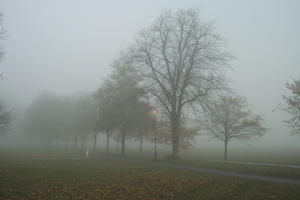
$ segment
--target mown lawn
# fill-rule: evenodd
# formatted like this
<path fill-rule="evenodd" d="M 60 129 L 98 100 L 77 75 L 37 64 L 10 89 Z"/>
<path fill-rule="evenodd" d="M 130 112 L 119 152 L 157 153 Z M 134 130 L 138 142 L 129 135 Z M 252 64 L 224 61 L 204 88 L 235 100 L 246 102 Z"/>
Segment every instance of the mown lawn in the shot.
<path fill-rule="evenodd" d="M 122 199 L 153 199 L 175 200 L 180 199 L 194 200 L 192 199 L 207 200 L 262 199 L 292 199 L 290 200 L 300 199 L 300 187 L 296 185 L 280 184 L 235 178 L 224 177 L 165 168 L 132 164 L 121 161 L 95 160 L 45 160 L 33 161 L 25 160 L 21 161 L 11 160 L 0 160 L 0 199 L 91 199 L 105 199 L 109 200 Z"/>

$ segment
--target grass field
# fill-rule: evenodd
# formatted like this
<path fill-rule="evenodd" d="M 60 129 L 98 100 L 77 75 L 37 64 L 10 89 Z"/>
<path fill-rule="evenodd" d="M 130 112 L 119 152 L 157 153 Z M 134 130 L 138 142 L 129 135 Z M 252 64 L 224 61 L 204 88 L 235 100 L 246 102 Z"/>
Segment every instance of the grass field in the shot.
<path fill-rule="evenodd" d="M 0 199 L 105 199 L 109 200 L 122 199 L 160 199 L 171 200 L 184 199 L 191 200 L 196 199 L 211 200 L 216 199 L 230 200 L 239 199 L 243 200 L 248 199 L 260 199 L 264 200 L 269 199 L 300 199 L 300 191 L 298 185 L 280 184 L 244 179 L 225 177 L 166 168 L 141 165 L 121 161 L 103 160 L 66 160 L 62 159 L 54 160 L 12 160 L 2 159 L 0 162 Z"/>

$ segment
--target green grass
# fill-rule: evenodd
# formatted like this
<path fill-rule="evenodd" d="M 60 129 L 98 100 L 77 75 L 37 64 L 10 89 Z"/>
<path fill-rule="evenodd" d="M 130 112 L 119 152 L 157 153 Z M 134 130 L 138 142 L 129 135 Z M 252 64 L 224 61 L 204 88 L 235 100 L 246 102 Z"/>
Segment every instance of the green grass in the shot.
<path fill-rule="evenodd" d="M 157 199 L 173 200 L 186 199 L 190 200 L 197 199 L 209 200 L 220 199 L 226 200 L 245 199 L 300 199 L 300 194 L 299 186 L 284 184 L 279 184 L 243 179 L 218 176 L 191 172 L 160 167 L 139 165 L 121 161 L 81 160 L 38 160 L 34 161 L 22 160 L 6 160 L 0 160 L 0 199 L 108 199 L 112 200 L 119 199 Z"/>

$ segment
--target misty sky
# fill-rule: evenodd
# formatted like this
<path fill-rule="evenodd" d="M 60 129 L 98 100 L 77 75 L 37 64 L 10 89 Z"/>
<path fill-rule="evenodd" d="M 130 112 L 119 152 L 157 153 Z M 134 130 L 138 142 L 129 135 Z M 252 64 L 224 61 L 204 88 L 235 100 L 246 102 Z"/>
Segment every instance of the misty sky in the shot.
<path fill-rule="evenodd" d="M 6 52 L 5 59 L 0 65 L 0 71 L 5 76 L 0 85 L 0 97 L 11 107 L 23 107 L 27 105 L 42 92 L 53 92 L 59 95 L 73 95 L 90 92 L 100 86 L 101 80 L 109 75 L 111 62 L 121 51 L 126 49 L 133 41 L 138 31 L 149 26 L 158 16 L 163 9 L 189 8 L 193 6 L 199 7 L 204 20 L 214 20 L 219 32 L 227 42 L 227 49 L 237 58 L 232 63 L 232 70 L 227 71 L 227 75 L 232 81 L 232 87 L 239 95 L 247 97 L 255 113 L 260 114 L 265 118 L 267 127 L 271 129 L 268 134 L 254 145 L 263 145 L 267 143 L 277 146 L 282 146 L 288 144 L 292 146 L 299 146 L 300 139 L 290 136 L 283 122 L 286 116 L 281 111 L 271 112 L 282 100 L 280 95 L 288 93 L 285 87 L 285 82 L 300 78 L 300 0 L 229 0 L 225 1 L 213 0 L 184 1 L 166 0 L 154 0 L 150 1 L 134 0 L 89 1 L 63 0 L 0 0 L 0 11 L 4 16 L 4 26 L 7 31 L 7 39 L 0 42 Z"/>

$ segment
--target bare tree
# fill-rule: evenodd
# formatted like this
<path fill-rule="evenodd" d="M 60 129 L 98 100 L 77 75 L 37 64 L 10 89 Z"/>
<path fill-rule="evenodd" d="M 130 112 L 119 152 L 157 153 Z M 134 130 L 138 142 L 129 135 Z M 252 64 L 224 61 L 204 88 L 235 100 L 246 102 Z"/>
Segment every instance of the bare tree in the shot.
<path fill-rule="evenodd" d="M 2 12 L 1 14 L 0 12 L 0 40 L 4 39 L 6 31 L 5 30 L 2 25 L 3 21 L 2 22 L 3 16 Z M 2 59 L 4 54 L 3 49 L 0 44 L 0 62 Z"/>
<path fill-rule="evenodd" d="M 9 127 L 9 125 L 11 121 L 12 117 L 11 119 L 11 112 L 8 110 L 7 109 L 3 104 L 0 104 L 0 135 L 2 135 L 6 133 Z"/>
<path fill-rule="evenodd" d="M 219 89 L 222 82 L 222 70 L 231 58 L 229 54 L 221 50 L 223 42 L 220 36 L 216 33 L 213 23 L 206 23 L 201 21 L 198 10 L 193 9 L 179 10 L 175 12 L 167 11 L 162 12 L 159 18 L 147 29 L 140 32 L 136 39 L 135 43 L 131 49 L 132 57 L 138 70 L 143 77 L 145 86 L 150 95 L 157 100 L 167 114 L 171 122 L 172 142 L 172 157 L 178 159 L 180 135 L 179 127 L 184 109 L 188 105 L 194 106 L 198 103 L 202 104 L 212 91 Z"/>
<path fill-rule="evenodd" d="M 286 86 L 291 92 L 292 94 L 291 96 L 287 96 L 283 95 L 283 99 L 285 100 L 286 105 L 287 106 L 281 109 L 285 111 L 285 112 L 291 115 L 291 117 L 287 120 L 285 121 L 288 125 L 293 131 L 292 133 L 300 136 L 300 79 L 296 80 L 294 80 L 293 83 L 287 83 Z"/>
<path fill-rule="evenodd" d="M 260 116 L 252 114 L 250 110 L 246 110 L 247 106 L 246 99 L 241 97 L 221 97 L 220 100 L 213 103 L 211 105 L 207 110 L 206 114 L 204 118 L 200 120 L 200 125 L 203 131 L 209 134 L 213 137 L 220 141 L 224 142 L 224 160 L 227 160 L 227 146 L 230 141 L 235 138 L 240 140 L 251 139 L 255 137 L 260 137 L 267 131 L 262 125 L 263 120 Z"/>

